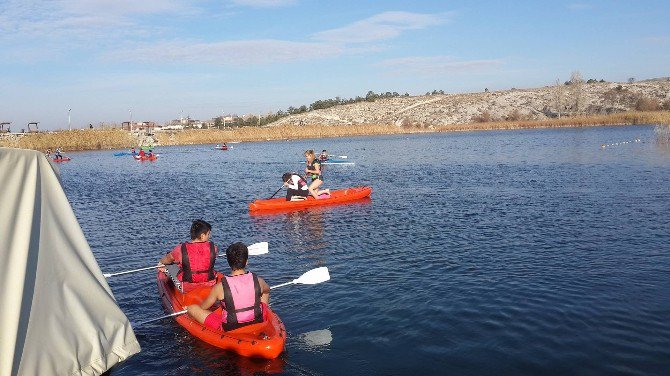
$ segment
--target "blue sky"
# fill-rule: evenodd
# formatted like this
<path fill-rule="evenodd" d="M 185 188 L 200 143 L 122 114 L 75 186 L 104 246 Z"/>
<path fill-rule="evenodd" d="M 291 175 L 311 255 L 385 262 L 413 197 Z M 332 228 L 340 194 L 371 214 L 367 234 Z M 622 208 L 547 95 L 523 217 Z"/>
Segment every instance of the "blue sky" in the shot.
<path fill-rule="evenodd" d="M 577 69 L 583 77 L 619 81 L 670 76 L 670 2 L 648 0 L 572 1 L 391 1 L 241 0 L 212 1 L 136 0 L 0 0 L 0 121 L 11 121 L 13 130 L 23 129 L 28 121 L 40 121 L 40 129 L 67 129 L 67 109 L 71 109 L 72 127 L 80 128 L 91 123 L 128 121 L 131 109 L 133 120 L 162 122 L 188 115 L 197 119 L 207 119 L 226 113 L 265 113 L 311 103 L 319 99 L 365 95 L 366 91 L 420 94 L 436 89 L 451 93 L 544 86 L 558 79 L 565 80 Z"/>

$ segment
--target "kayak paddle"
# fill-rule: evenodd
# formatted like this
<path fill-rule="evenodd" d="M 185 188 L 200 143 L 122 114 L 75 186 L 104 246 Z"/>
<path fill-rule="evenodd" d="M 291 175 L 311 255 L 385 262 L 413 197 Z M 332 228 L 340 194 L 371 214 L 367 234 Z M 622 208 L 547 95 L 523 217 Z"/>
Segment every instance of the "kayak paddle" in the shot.
<path fill-rule="evenodd" d="M 272 289 L 292 284 L 316 284 L 324 282 L 330 280 L 329 272 L 327 267 L 320 267 L 311 270 L 305 273 L 298 278 L 292 281 L 273 286 L 270 288 Z"/>
<path fill-rule="evenodd" d="M 268 246 L 268 242 L 261 242 L 252 244 L 248 247 L 249 255 L 260 255 L 269 253 Z M 154 266 L 137 269 L 119 272 L 113 273 L 102 273 L 105 278 L 137 272 L 147 270 L 158 268 L 165 265 L 156 265 Z M 217 256 L 221 256 L 225 254 L 220 254 Z"/>

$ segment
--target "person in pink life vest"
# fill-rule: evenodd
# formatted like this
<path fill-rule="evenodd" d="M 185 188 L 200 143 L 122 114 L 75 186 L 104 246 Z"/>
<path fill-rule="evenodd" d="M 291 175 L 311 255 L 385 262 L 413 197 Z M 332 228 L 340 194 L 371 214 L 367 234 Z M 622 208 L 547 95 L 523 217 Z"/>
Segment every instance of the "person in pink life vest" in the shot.
<path fill-rule="evenodd" d="M 211 234 L 211 225 L 204 220 L 198 219 L 193 222 L 190 229 L 191 242 L 186 242 L 178 244 L 167 254 L 159 260 L 159 265 L 162 266 L 175 263 L 179 265 L 180 270 L 177 275 L 177 279 L 182 282 L 182 286 L 183 292 L 188 292 L 198 287 L 205 286 L 213 286 L 216 282 L 216 273 L 214 266 L 216 260 L 218 249 L 216 245 L 209 241 Z"/>
<path fill-rule="evenodd" d="M 248 325 L 262 322 L 264 312 L 269 301 L 270 288 L 262 278 L 251 272 L 245 270 L 248 260 L 248 249 L 245 244 L 238 242 L 230 245 L 226 251 L 226 257 L 232 273 L 223 277 L 220 282 L 216 283 L 205 300 L 199 305 L 188 305 L 187 310 L 189 315 L 212 330 L 219 330 L 230 331 Z M 209 310 L 217 301 L 221 302 L 222 310 L 221 314 Z"/>

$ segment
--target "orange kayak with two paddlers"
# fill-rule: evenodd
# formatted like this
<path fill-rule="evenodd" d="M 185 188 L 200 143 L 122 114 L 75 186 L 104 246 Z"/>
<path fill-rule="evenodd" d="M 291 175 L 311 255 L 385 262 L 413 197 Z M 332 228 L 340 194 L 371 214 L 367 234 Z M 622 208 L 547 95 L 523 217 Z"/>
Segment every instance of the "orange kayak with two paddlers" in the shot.
<path fill-rule="evenodd" d="M 369 197 L 373 189 L 368 186 L 357 187 L 339 190 L 331 191 L 330 198 L 316 199 L 311 196 L 304 200 L 298 201 L 288 201 L 284 198 L 277 198 L 261 200 L 256 200 L 248 205 L 250 212 L 269 211 L 291 209 L 297 209 L 325 205 L 345 203 Z"/>
<path fill-rule="evenodd" d="M 245 357 L 271 359 L 277 358 L 284 349 L 286 334 L 285 326 L 276 314 L 268 306 L 264 305 L 264 322 L 248 325 L 231 331 L 213 330 L 198 322 L 187 314 L 183 314 L 175 317 L 176 322 L 194 336 L 212 345 L 222 349 L 234 352 Z M 209 294 L 211 287 L 201 287 L 186 293 L 179 291 L 171 279 L 164 272 L 158 272 L 157 279 L 159 292 L 163 305 L 170 314 L 184 310 L 186 306 L 193 304 L 200 304 Z M 220 274 L 216 277 L 219 279 L 224 277 Z"/>

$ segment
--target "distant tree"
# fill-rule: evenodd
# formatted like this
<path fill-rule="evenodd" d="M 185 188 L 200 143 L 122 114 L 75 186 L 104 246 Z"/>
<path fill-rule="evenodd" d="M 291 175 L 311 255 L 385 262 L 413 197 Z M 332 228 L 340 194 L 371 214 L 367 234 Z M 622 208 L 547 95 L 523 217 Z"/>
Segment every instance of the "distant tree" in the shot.
<path fill-rule="evenodd" d="M 639 111 L 656 111 L 660 109 L 661 107 L 657 99 L 642 96 L 637 100 L 636 104 L 635 109 Z"/>
<path fill-rule="evenodd" d="M 561 115 L 564 104 L 564 89 L 560 82 L 560 79 L 557 79 L 553 88 L 552 93 L 553 106 L 557 113 L 559 120 L 561 117 Z"/>
<path fill-rule="evenodd" d="M 410 96 L 409 93 L 405 92 L 403 96 L 408 97 Z"/>
<path fill-rule="evenodd" d="M 581 75 L 579 71 L 572 71 L 570 82 L 573 105 L 574 112 L 578 114 L 580 113 L 584 107 L 583 88 L 583 84 L 584 82 Z"/>
<path fill-rule="evenodd" d="M 473 117 L 473 121 L 480 123 L 493 121 L 493 118 L 490 112 L 489 111 L 485 111 L 480 114 L 480 115 Z"/>
<path fill-rule="evenodd" d="M 511 112 L 505 117 L 505 120 L 510 121 L 519 121 L 523 119 L 523 115 L 519 112 L 520 111 L 516 109 Z"/>
<path fill-rule="evenodd" d="M 603 83 L 607 82 L 603 79 L 602 79 L 598 82 Z"/>
<path fill-rule="evenodd" d="M 631 84 L 635 82 L 635 78 L 633 77 L 629 77 L 631 78 L 627 78 L 629 79 L 627 80 L 629 84 Z"/>
<path fill-rule="evenodd" d="M 369 102 L 374 102 L 377 98 L 379 96 L 372 91 L 368 91 L 368 92 L 366 95 L 365 100 Z"/>

